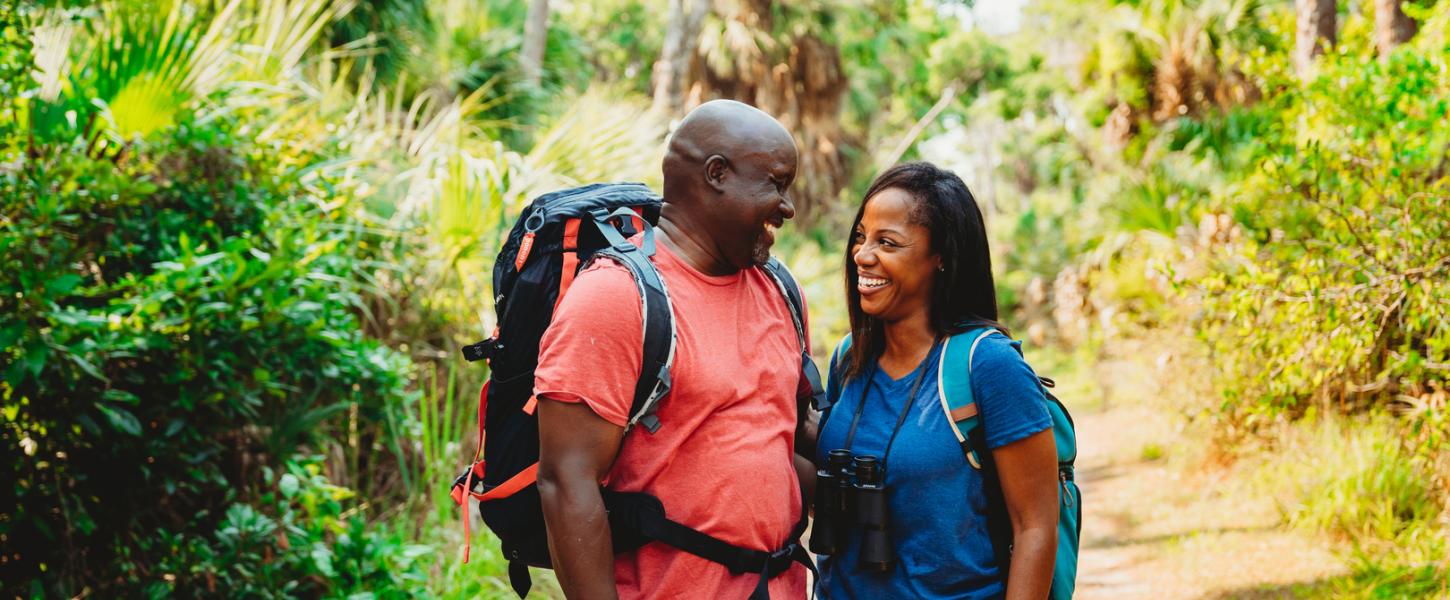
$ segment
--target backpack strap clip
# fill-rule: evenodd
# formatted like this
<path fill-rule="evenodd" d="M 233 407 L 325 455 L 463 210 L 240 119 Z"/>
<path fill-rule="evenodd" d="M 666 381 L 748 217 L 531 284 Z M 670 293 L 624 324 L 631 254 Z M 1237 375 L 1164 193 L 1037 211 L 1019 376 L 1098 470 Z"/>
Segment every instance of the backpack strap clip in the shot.
<path fill-rule="evenodd" d="M 611 249 L 621 254 L 642 250 L 647 257 L 652 257 L 655 252 L 655 245 L 653 233 L 653 228 L 645 224 L 643 228 L 644 238 L 642 247 L 637 247 L 629 242 L 625 235 L 617 228 L 609 223 L 615 219 L 619 219 L 623 228 L 633 231 L 632 223 L 640 219 L 639 214 L 627 207 L 620 207 L 611 212 L 604 209 L 597 209 L 590 212 Z"/>
<path fill-rule="evenodd" d="M 490 361 L 502 348 L 495 337 L 490 338 L 471 344 L 464 346 L 461 350 L 464 357 L 468 362 L 476 362 L 480 360 Z"/>

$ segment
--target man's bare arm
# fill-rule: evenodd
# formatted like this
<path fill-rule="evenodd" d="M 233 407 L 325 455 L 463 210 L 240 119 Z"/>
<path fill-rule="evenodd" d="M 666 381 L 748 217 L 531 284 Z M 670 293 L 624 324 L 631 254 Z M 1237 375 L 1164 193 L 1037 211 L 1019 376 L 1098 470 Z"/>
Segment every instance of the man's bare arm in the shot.
<path fill-rule="evenodd" d="M 605 420 L 584 404 L 555 401 L 544 397 L 539 400 L 540 457 L 537 483 L 547 527 L 551 558 L 560 584 L 567 598 L 612 599 L 618 597 L 614 579 L 611 534 L 599 487 L 620 448 L 624 429 Z"/>

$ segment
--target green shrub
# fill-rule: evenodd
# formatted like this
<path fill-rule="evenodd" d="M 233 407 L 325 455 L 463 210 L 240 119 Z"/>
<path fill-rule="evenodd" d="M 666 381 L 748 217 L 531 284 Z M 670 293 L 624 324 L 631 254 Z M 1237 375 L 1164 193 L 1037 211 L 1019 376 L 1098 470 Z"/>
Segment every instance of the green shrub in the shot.
<path fill-rule="evenodd" d="M 170 135 L 128 145 L 123 157 L 103 160 L 88 153 L 83 137 L 70 146 L 33 147 L 34 158 L 15 170 L 0 171 L 0 347 L 7 477 L 0 534 L 8 560 L 2 566 L 6 588 L 35 585 L 51 594 L 73 595 L 86 586 L 115 594 L 147 579 L 158 548 L 142 543 L 155 532 L 209 530 L 223 515 L 219 507 L 246 494 L 266 467 L 279 465 L 298 450 L 331 437 L 349 441 L 348 471 L 370 473 L 385 404 L 405 401 L 407 359 L 363 336 L 357 321 L 360 292 L 348 229 L 337 225 L 338 215 L 319 209 L 321 192 L 274 168 L 263 150 L 229 136 L 226 125 L 185 122 Z"/>
<path fill-rule="evenodd" d="M 1424 36 L 1383 63 L 1367 52 L 1326 55 L 1317 77 L 1301 85 L 1271 72 L 1268 85 L 1285 90 L 1269 99 L 1279 119 L 1264 133 L 1262 158 L 1223 195 L 1222 204 L 1246 230 L 1247 243 L 1228 248 L 1202 286 L 1207 307 L 1202 334 L 1214 347 L 1224 375 L 1229 411 L 1238 414 L 1298 413 L 1315 400 L 1352 408 L 1408 398 L 1414 402 L 1446 384 L 1450 351 L 1450 254 L 1450 172 L 1445 169 L 1450 156 L 1450 68 L 1450 45 Z M 1372 48 L 1367 37 L 1343 41 L 1347 47 Z"/>
<path fill-rule="evenodd" d="M 377 530 L 366 521 L 353 491 L 329 484 L 317 459 L 289 464 L 281 475 L 264 469 L 264 492 L 252 503 L 237 503 L 226 508 L 213 531 L 204 534 L 164 533 L 151 539 L 161 560 L 155 565 L 125 565 L 137 570 L 144 568 L 155 574 L 143 589 L 151 597 L 208 597 L 223 592 L 230 597 L 265 598 L 316 597 L 342 598 L 361 593 L 383 598 L 425 597 L 424 558 L 434 554 L 434 547 L 409 543 L 400 532 Z M 205 513 L 197 516 L 210 522 Z"/>

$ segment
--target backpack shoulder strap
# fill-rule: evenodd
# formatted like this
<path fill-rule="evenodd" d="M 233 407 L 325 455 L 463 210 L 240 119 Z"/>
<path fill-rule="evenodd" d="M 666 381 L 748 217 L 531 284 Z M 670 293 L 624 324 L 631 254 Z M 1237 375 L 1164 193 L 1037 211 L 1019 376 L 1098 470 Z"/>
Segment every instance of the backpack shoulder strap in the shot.
<path fill-rule="evenodd" d="M 629 271 L 637 286 L 641 301 L 643 350 L 641 368 L 631 404 L 630 419 L 626 425 L 626 432 L 639 423 L 652 433 L 658 430 L 660 423 L 655 413 L 659 402 L 671 389 L 670 373 L 676 351 L 676 327 L 672 305 L 665 283 L 651 259 L 655 251 L 653 229 L 646 222 L 643 233 L 644 237 L 642 246 L 636 246 L 628 241 L 609 221 L 616 218 L 632 218 L 636 214 L 625 207 L 612 213 L 599 212 L 592 215 L 598 228 L 610 245 L 596 252 L 589 260 L 608 259 L 617 262 Z"/>
<path fill-rule="evenodd" d="M 825 392 L 820 373 L 809 353 L 805 325 L 805 308 L 798 284 L 785 265 L 772 256 L 763 266 L 763 270 L 770 276 L 785 299 L 789 309 L 802 353 L 801 360 L 802 377 L 809 383 L 811 392 L 811 406 L 818 410 L 822 410 L 825 399 Z"/>
<path fill-rule="evenodd" d="M 974 468 L 981 469 L 981 462 L 969 443 L 975 429 L 980 428 L 979 412 L 971 387 L 971 365 L 977 348 L 983 339 L 997 331 L 989 328 L 973 330 L 950 337 L 943 341 L 943 358 L 938 364 L 938 393 L 940 405 L 956 439 Z"/>
<path fill-rule="evenodd" d="M 972 330 L 949 338 L 943 351 L 943 359 L 939 363 L 939 396 L 942 408 L 965 456 L 972 468 L 981 472 L 988 516 L 988 534 L 1003 582 L 1007 581 L 1012 545 L 1012 530 L 994 461 L 987 443 L 982 420 L 971 389 L 971 370 L 975 351 L 982 341 L 998 331 L 992 328 Z"/>

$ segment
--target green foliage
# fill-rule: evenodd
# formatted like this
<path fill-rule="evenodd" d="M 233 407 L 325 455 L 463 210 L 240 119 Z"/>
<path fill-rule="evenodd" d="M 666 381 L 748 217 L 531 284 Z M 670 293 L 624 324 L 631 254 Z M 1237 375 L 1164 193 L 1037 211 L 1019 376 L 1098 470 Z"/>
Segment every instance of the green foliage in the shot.
<path fill-rule="evenodd" d="M 1344 539 L 1392 543 L 1402 552 L 1410 550 L 1415 540 L 1404 539 L 1405 534 L 1418 535 L 1435 521 L 1440 509 L 1436 501 L 1432 480 L 1425 476 L 1425 462 L 1409 453 L 1388 422 L 1382 419 L 1367 423 L 1361 431 L 1347 432 L 1331 426 L 1320 432 L 1313 445 L 1320 455 L 1312 456 L 1297 479 L 1305 485 L 1301 501 L 1289 509 L 1289 518 L 1294 523 L 1324 531 Z"/>
<path fill-rule="evenodd" d="M 25 548 L 23 559 L 7 562 L 7 583 L 40 576 L 57 593 L 74 593 L 78 582 L 137 576 L 115 570 L 131 539 L 157 528 L 173 528 L 229 497 L 264 465 L 275 465 L 304 445 L 326 442 L 324 434 L 344 428 L 339 415 L 350 410 L 375 424 L 384 404 L 404 399 L 406 361 L 361 334 L 354 314 L 360 298 L 350 247 L 357 239 L 330 223 L 337 215 L 317 209 L 316 193 L 291 177 L 271 175 L 264 158 L 222 127 L 185 124 L 162 144 L 128 146 L 132 159 L 118 164 L 62 148 L 48 149 L 18 172 L 0 173 L 4 216 L 0 249 L 3 326 L 5 429 L 17 510 L 3 526 L 7 548 Z"/>
<path fill-rule="evenodd" d="M 388 34 L 405 41 L 400 45 L 405 54 L 399 59 L 405 67 L 397 79 L 411 95 L 432 90 L 463 96 L 479 91 L 484 93 L 483 118 L 504 125 L 488 133 L 515 147 L 525 147 L 531 138 L 529 130 L 550 105 L 550 98 L 566 89 L 586 87 L 591 73 L 580 37 L 557 20 L 551 20 L 544 51 L 542 76 L 537 86 L 532 86 L 523 80 L 518 67 L 528 3 L 509 0 L 440 0 L 417 6 L 401 4 L 398 10 L 408 10 L 408 17 L 397 20 L 405 26 Z"/>
<path fill-rule="evenodd" d="M 425 559 L 437 551 L 431 546 L 409 543 L 403 533 L 374 527 L 364 519 L 353 491 L 330 484 L 316 461 L 287 464 L 280 476 L 267 468 L 263 474 L 265 491 L 252 502 L 227 506 L 211 533 L 201 534 L 164 532 L 145 540 L 159 547 L 149 549 L 164 557 L 153 565 L 130 565 L 133 555 L 121 559 L 124 566 L 153 573 L 155 578 L 143 587 L 149 597 L 209 597 L 223 592 L 230 597 L 267 598 L 315 597 L 346 598 L 361 594 L 383 598 L 427 597 Z M 204 512 L 198 520 L 214 521 Z"/>
<path fill-rule="evenodd" d="M 10 596 L 507 596 L 500 552 L 477 526 L 473 565 L 456 561 L 459 511 L 442 492 L 472 449 L 472 397 L 482 370 L 452 368 L 456 347 L 493 329 L 488 279 L 499 240 L 524 202 L 546 190 L 595 180 L 640 179 L 657 186 L 666 123 L 646 110 L 652 67 L 665 35 L 663 3 L 634 0 L 554 3 L 541 83 L 527 86 L 517 68 L 527 3 L 514 0 L 246 0 L 0 2 L 0 428 L 13 484 L 0 493 L 0 580 Z M 1218 421 L 1229 431 L 1339 407 L 1393 411 L 1364 434 L 1334 438 L 1347 450 L 1313 467 L 1285 512 L 1295 524 L 1330 532 L 1358 548 L 1356 573 L 1325 589 L 1367 597 L 1443 593 L 1447 481 L 1450 241 L 1447 108 L 1450 10 L 1442 3 L 1407 8 L 1422 25 L 1413 42 L 1382 61 L 1373 57 L 1370 20 L 1349 4 L 1338 44 L 1307 82 L 1290 73 L 1294 17 L 1288 5 L 1247 0 L 1041 1 L 1026 6 L 1023 31 L 1006 37 L 966 28 L 956 1 L 770 2 L 758 27 L 730 20 L 746 3 L 714 2 L 699 58 L 746 94 L 770 81 L 729 71 L 811 57 L 781 97 L 799 104 L 785 110 L 840 129 L 826 144 L 839 153 L 850 200 L 915 125 L 944 155 L 909 146 L 905 155 L 947 162 L 967 179 L 987 212 L 1008 320 L 1068 344 L 1051 352 L 1067 387 L 1093 399 L 1092 356 L 1123 327 L 1194 326 L 1212 349 L 1226 400 Z M 776 252 L 791 264 L 811 300 L 813 347 L 821 355 L 844 333 L 840 237 L 828 218 L 820 228 L 786 231 Z"/>
<path fill-rule="evenodd" d="M 1450 548 L 1450 534 L 1438 523 L 1446 510 L 1438 472 L 1444 468 L 1444 453 L 1439 464 L 1404 440 L 1403 427 L 1387 414 L 1347 416 L 1311 414 L 1297 429 L 1279 428 L 1275 453 L 1255 476 L 1257 492 L 1275 496 L 1288 523 L 1323 533 L 1347 546 L 1352 574 L 1317 585 L 1310 596 L 1363 598 L 1428 597 L 1446 593 L 1444 574 L 1450 566 L 1444 563 L 1445 552 Z"/>
<path fill-rule="evenodd" d="M 0 140 L 13 140 L 14 129 L 19 123 L 17 99 L 22 89 L 27 87 L 33 62 L 32 43 L 25 26 L 28 18 L 24 5 L 18 2 L 0 2 Z M 0 146 L 0 161 L 9 162 L 18 149 L 13 147 Z"/>
<path fill-rule="evenodd" d="M 557 8 L 557 16 L 570 30 L 578 32 L 588 50 L 584 53 L 593 66 L 595 80 L 621 85 L 639 94 L 653 94 L 650 86 L 654 62 L 659 56 L 663 45 L 666 11 L 659 3 L 634 0 L 597 0 L 589 2 L 568 2 Z"/>
<path fill-rule="evenodd" d="M 1279 117 L 1259 140 L 1264 149 L 1259 165 L 1226 193 L 1222 204 L 1246 229 L 1252 242 L 1226 252 L 1216 273 L 1204 279 L 1204 290 L 1210 317 L 1204 335 L 1215 343 L 1225 371 L 1232 411 L 1302 410 L 1304 403 L 1318 398 L 1356 405 L 1406 396 L 1413 400 L 1447 382 L 1445 364 L 1450 363 L 1450 292 L 1443 283 L 1450 272 L 1450 171 L 1450 134 L 1443 125 L 1450 116 L 1450 78 L 1445 77 L 1450 46 L 1395 53 L 1386 63 L 1365 54 L 1336 54 L 1323 63 L 1316 78 L 1271 100 Z"/>

